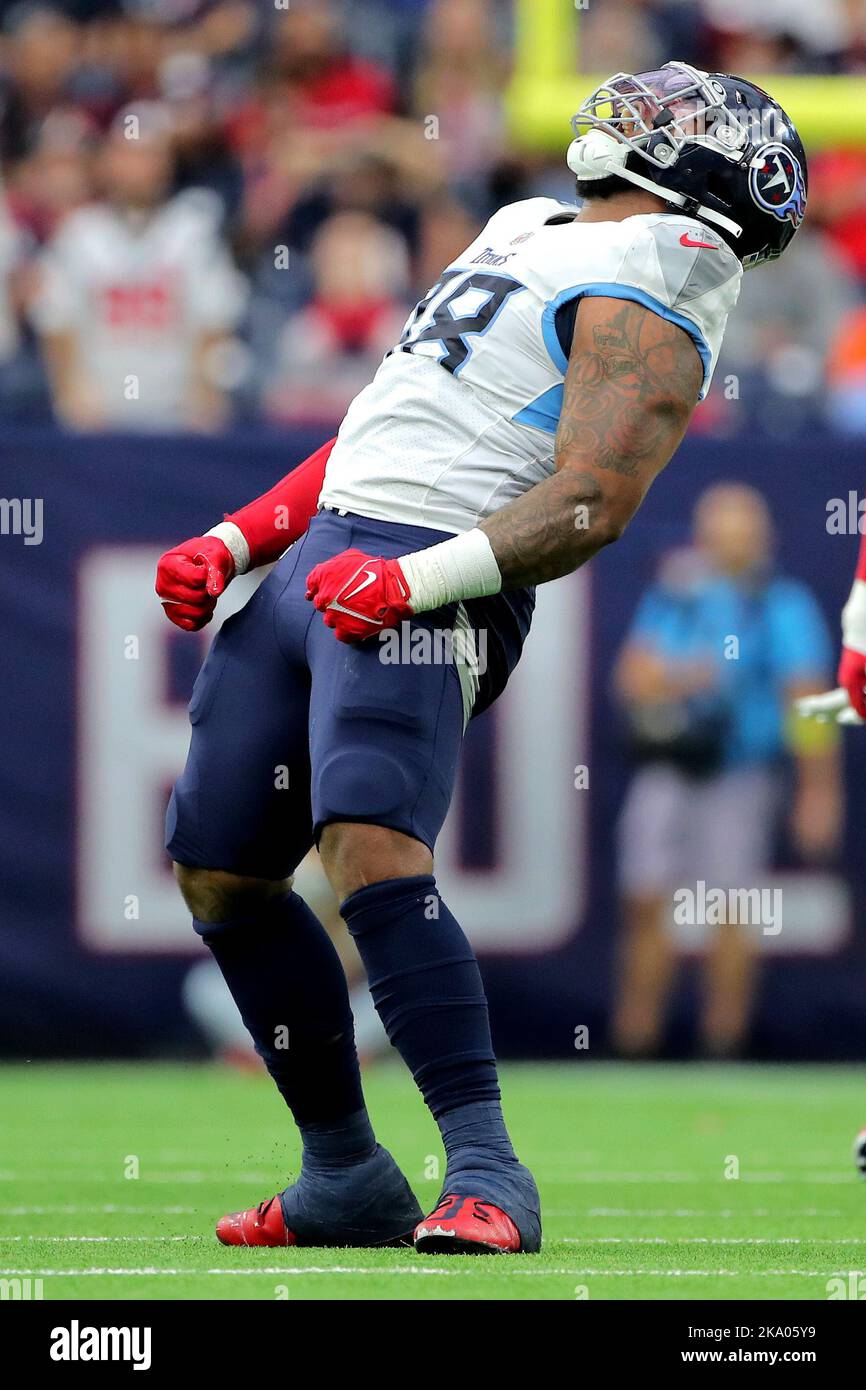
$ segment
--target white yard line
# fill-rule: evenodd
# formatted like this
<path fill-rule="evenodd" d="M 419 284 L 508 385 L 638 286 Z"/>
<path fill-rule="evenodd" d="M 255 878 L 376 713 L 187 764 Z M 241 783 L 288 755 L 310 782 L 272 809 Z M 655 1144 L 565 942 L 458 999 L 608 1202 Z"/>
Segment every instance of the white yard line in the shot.
<path fill-rule="evenodd" d="M 198 1278 L 214 1276 L 251 1277 L 325 1275 L 356 1275 L 369 1277 L 411 1275 L 447 1277 L 471 1276 L 477 1272 L 492 1272 L 489 1264 L 485 1262 L 481 1269 L 469 1264 L 459 1269 L 410 1266 L 377 1269 L 364 1266 L 229 1268 L 185 1269 L 112 1267 L 73 1269 L 41 1268 L 0 1268 L 0 1276 L 50 1277 L 65 1278 L 118 1276 L 131 1277 L 185 1277 Z M 629 1277 L 710 1278 L 719 1277 L 740 1279 L 794 1277 L 826 1279 L 833 1276 L 831 1270 L 775 1269 L 754 1271 L 721 1269 L 655 1269 L 651 1268 L 613 1269 L 588 1267 L 531 1269 L 508 1266 L 507 1277 Z"/>
<path fill-rule="evenodd" d="M 379 1275 L 392 1276 L 411 1274 L 447 1277 L 480 1273 L 482 1268 L 474 1264 L 466 1264 L 462 1269 L 408 1265 L 397 1267 L 376 1268 L 365 1266 L 293 1266 L 289 1267 L 233 1268 L 214 1267 L 205 1269 L 146 1267 L 91 1267 L 79 1269 L 35 1268 L 10 1268 L 0 1269 L 1 1276 L 76 1277 L 92 1276 L 167 1277 L 186 1277 L 227 1276 L 250 1277 L 281 1275 L 295 1276 L 336 1274 L 375 1277 Z M 553 1275 L 572 1277 L 582 1271 L 560 1268 L 529 1269 L 509 1267 L 507 1276 L 538 1277 Z M 483 1269 L 491 1273 L 491 1265 L 485 1262 Z"/>
<path fill-rule="evenodd" d="M 264 1172 L 245 1170 L 220 1169 L 212 1171 L 196 1170 L 149 1170 L 144 1166 L 139 1179 L 123 1179 L 115 1169 L 109 1173 L 104 1168 L 95 1170 L 92 1166 L 81 1168 L 64 1164 L 64 1175 L 78 1183 L 99 1183 L 104 1185 L 118 1181 L 167 1184 L 171 1183 L 190 1184 L 227 1182 L 262 1185 L 269 1185 L 279 1181 L 274 1172 Z M 28 1173 L 0 1171 L 0 1182 L 31 1182 L 42 1179 L 56 1181 L 56 1171 L 35 1169 Z"/>
<path fill-rule="evenodd" d="M 709 1182 L 725 1182 L 719 1170 L 712 1174 L 700 1173 L 583 1172 L 569 1175 L 569 1182 L 588 1185 L 687 1185 L 691 1184 L 704 1186 Z M 792 1172 L 772 1171 L 741 1172 L 738 1182 L 758 1185 L 789 1183 L 816 1183 L 852 1186 L 857 1181 L 852 1167 L 852 1173 L 814 1173 L 801 1170 Z"/>
<path fill-rule="evenodd" d="M 650 1209 L 595 1207 L 587 1211 L 588 1218 L 600 1218 L 653 1219 L 673 1217 L 680 1218 L 716 1219 L 743 1218 L 750 1217 L 757 1218 L 776 1217 L 777 1213 L 766 1208 L 704 1210 L 680 1208 L 656 1208 Z M 838 1210 L 811 1207 L 798 1210 L 788 1209 L 788 1216 L 831 1218 L 840 1217 L 844 1214 Z M 561 1212 L 556 1214 L 572 1216 L 572 1212 Z"/>
<path fill-rule="evenodd" d="M 51 1235 L 18 1234 L 14 1235 L 0 1235 L 0 1242 L 93 1243 L 156 1242 L 182 1242 L 212 1240 L 211 1236 L 206 1234 L 196 1235 L 142 1235 L 138 1234 L 128 1235 Z"/>
<path fill-rule="evenodd" d="M 699 1277 L 703 1278 L 724 1277 L 745 1279 L 790 1277 L 819 1278 L 835 1277 L 832 1270 L 806 1270 L 794 1268 L 761 1270 L 693 1269 L 654 1269 L 646 1268 L 624 1269 L 584 1268 L 570 1273 L 586 1277 L 663 1277 L 682 1278 Z"/>
<path fill-rule="evenodd" d="M 196 1214 L 197 1208 L 182 1206 L 135 1206 L 111 1204 L 97 1205 L 0 1206 L 0 1216 L 61 1215 L 102 1215 L 109 1214 L 132 1215 L 171 1215 Z"/>
<path fill-rule="evenodd" d="M 610 1245 L 629 1244 L 667 1246 L 694 1244 L 717 1246 L 795 1245 L 866 1246 L 866 1238 L 844 1237 L 754 1237 L 746 1238 L 683 1236 L 674 1238 L 650 1236 L 620 1236 L 616 1237 L 551 1237 L 554 1244 L 557 1239 L 562 1243 L 584 1245 Z"/>

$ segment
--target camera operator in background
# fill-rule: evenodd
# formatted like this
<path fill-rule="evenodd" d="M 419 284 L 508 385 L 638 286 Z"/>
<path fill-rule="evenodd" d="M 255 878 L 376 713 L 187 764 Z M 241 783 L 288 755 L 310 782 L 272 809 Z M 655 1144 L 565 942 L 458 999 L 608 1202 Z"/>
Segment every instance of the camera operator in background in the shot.
<path fill-rule="evenodd" d="M 669 929 L 675 890 L 705 882 L 707 889 L 751 889 L 767 879 L 782 818 L 786 776 L 793 776 L 790 829 L 794 846 L 806 862 L 825 862 L 835 854 L 840 836 L 842 808 L 837 738 L 830 726 L 809 724 L 793 715 L 791 701 L 822 688 L 833 659 L 826 624 L 811 593 L 799 582 L 771 571 L 772 525 L 764 499 L 751 487 L 732 483 L 712 487 L 699 499 L 694 518 L 695 550 L 673 552 L 642 600 L 616 667 L 615 684 L 625 715 L 630 756 L 636 765 L 620 821 L 619 876 L 624 918 L 619 994 L 613 1021 L 613 1044 L 623 1055 L 654 1056 L 663 1042 L 667 1007 L 675 982 L 677 951 Z M 718 928 L 706 951 L 700 1037 L 702 1052 L 715 1058 L 739 1054 L 747 1041 L 756 983 L 758 927 L 727 922 Z"/>

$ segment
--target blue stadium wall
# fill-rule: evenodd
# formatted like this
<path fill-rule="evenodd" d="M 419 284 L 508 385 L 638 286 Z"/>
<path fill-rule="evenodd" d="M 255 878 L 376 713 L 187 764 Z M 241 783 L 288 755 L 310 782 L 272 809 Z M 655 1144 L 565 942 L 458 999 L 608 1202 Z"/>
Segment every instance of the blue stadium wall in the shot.
<path fill-rule="evenodd" d="M 160 850 L 162 807 L 187 739 L 184 707 L 206 640 L 179 635 L 165 623 L 152 589 L 154 559 L 172 542 L 199 531 L 264 489 L 321 441 L 321 433 L 259 434 L 220 438 L 69 437 L 42 431 L 7 432 L 2 444 L 2 497 L 43 499 L 43 543 L 27 546 L 20 535 L 0 535 L 0 651 L 2 659 L 0 802 L 0 1053 L 10 1056 L 143 1056 L 193 1052 L 201 1045 L 180 1004 L 181 979 L 202 949 L 189 928 Z M 625 537 L 579 576 L 547 590 L 514 690 L 471 727 L 461 787 L 443 844 L 442 877 L 446 894 L 478 945 L 491 998 L 496 1038 L 502 1053 L 574 1060 L 603 1055 L 619 925 L 614 882 L 614 828 L 627 777 L 609 700 L 610 666 L 638 598 L 664 548 L 687 539 L 690 507 L 706 484 L 729 477 L 750 480 L 767 494 L 779 532 L 778 566 L 811 584 L 835 630 L 854 566 L 857 537 L 827 533 L 827 502 L 864 486 L 864 450 L 855 442 L 818 435 L 809 439 L 688 440 Z M 845 735 L 848 830 L 843 862 L 820 874 L 803 870 L 782 838 L 778 859 L 797 918 L 767 952 L 754 1031 L 755 1057 L 866 1058 L 866 915 L 863 828 L 866 823 L 866 730 Z M 696 954 L 687 958 L 671 1019 L 670 1048 L 674 1055 L 692 1047 L 698 976 Z M 588 1028 L 589 1051 L 575 1051 L 575 1029 Z M 575 787 L 577 767 L 586 767 L 589 786 Z"/>

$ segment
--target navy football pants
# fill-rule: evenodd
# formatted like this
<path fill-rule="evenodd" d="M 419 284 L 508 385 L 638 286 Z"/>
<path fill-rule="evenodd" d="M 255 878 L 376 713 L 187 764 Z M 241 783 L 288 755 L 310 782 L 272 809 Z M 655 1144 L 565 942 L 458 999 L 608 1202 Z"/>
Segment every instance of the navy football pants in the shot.
<path fill-rule="evenodd" d="M 323 511 L 314 516 L 307 534 L 288 551 L 243 610 L 223 623 L 197 679 L 189 709 L 192 734 L 187 763 L 173 791 L 167 814 L 166 841 L 170 856 L 181 864 L 273 879 L 290 875 L 329 821 L 373 822 L 405 833 L 433 848 L 452 795 L 464 725 L 464 710 L 459 671 L 453 662 L 388 664 L 378 639 L 351 646 L 339 642 L 304 596 L 306 577 L 315 564 L 351 546 L 390 558 L 446 539 L 440 532 Z M 452 605 L 412 620 L 412 628 L 453 628 L 458 607 Z"/>

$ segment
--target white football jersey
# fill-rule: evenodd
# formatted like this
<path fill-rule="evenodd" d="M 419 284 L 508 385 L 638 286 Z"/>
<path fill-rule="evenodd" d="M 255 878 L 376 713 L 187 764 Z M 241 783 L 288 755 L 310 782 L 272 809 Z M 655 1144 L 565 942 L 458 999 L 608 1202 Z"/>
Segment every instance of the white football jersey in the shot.
<path fill-rule="evenodd" d="M 743 268 L 722 238 L 694 219 L 676 214 L 637 215 L 619 222 L 576 222 L 574 206 L 536 197 L 502 208 L 413 311 L 398 347 L 386 356 L 374 379 L 352 402 L 327 466 L 320 504 L 378 519 L 418 525 L 453 533 L 463 532 L 553 472 L 555 436 L 562 405 L 574 306 L 585 296 L 604 296 L 635 301 L 680 326 L 693 340 L 704 367 L 702 398 L 708 389 L 727 320 L 738 294 Z"/>
<path fill-rule="evenodd" d="M 194 373 L 196 352 L 204 334 L 231 331 L 247 302 L 245 284 L 221 242 L 212 196 L 195 190 L 177 195 L 150 215 L 139 218 L 123 214 L 108 204 L 93 204 L 72 213 L 62 224 L 41 259 L 41 285 L 31 315 L 41 333 L 69 332 L 75 335 L 82 371 L 109 423 L 122 427 L 156 429 L 183 423 Z"/>

